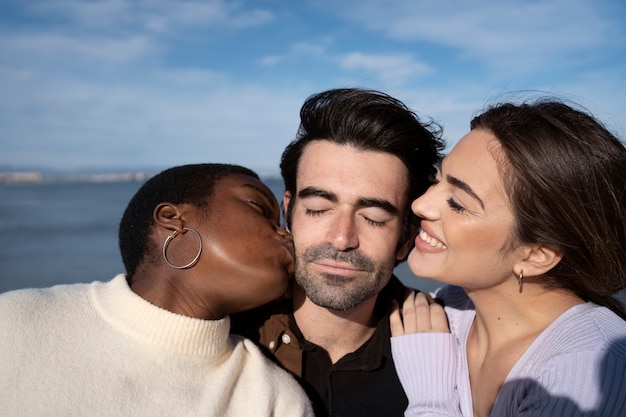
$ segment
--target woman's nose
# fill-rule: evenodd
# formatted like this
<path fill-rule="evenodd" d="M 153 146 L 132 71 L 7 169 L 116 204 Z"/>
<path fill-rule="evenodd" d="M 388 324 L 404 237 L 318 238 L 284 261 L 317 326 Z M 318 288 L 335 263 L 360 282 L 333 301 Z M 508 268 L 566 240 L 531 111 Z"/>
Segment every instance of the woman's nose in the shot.
<path fill-rule="evenodd" d="M 277 231 L 281 236 L 282 236 L 287 239 L 292 239 L 291 233 L 287 230 L 283 228 L 279 227 L 278 226 Z"/>
<path fill-rule="evenodd" d="M 426 192 L 419 197 L 414 200 L 411 204 L 411 209 L 413 213 L 417 216 L 421 218 L 432 218 L 436 216 L 435 211 L 435 205 L 431 204 L 433 193 L 434 186 L 431 186 Z"/>

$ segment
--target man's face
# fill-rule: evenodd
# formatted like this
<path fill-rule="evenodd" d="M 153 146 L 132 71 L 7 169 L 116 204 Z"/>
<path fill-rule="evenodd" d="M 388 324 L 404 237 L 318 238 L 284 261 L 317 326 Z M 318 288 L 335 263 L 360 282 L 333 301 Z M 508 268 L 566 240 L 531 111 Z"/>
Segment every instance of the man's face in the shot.
<path fill-rule="evenodd" d="M 350 310 L 377 294 L 389 282 L 396 260 L 406 256 L 406 245 L 398 250 L 408 199 L 408 171 L 400 159 L 388 153 L 358 150 L 350 146 L 341 146 L 325 140 L 316 140 L 307 145 L 298 164 L 296 196 L 285 194 L 284 206 L 288 207 L 290 198 L 296 198 L 291 214 L 291 226 L 296 252 L 296 280 L 311 301 L 320 306 L 334 310 L 345 311 Z"/>

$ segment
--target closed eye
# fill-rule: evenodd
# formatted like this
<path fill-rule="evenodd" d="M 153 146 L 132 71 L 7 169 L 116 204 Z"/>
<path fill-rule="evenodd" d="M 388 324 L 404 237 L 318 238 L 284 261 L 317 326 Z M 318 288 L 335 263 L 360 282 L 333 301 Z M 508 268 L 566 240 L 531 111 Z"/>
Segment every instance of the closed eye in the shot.
<path fill-rule="evenodd" d="M 449 197 L 446 201 L 449 206 L 454 212 L 461 213 L 465 211 L 465 208 L 459 204 L 451 197 Z"/>
<path fill-rule="evenodd" d="M 306 215 L 313 216 L 313 217 L 322 215 L 326 210 L 318 210 L 306 209 L 305 211 Z"/>
<path fill-rule="evenodd" d="M 257 202 L 258 201 L 252 200 L 248 200 L 248 204 L 249 203 L 259 209 L 259 210 L 263 215 L 264 216 L 271 219 L 271 215 L 270 211 L 265 204 Z"/>
<path fill-rule="evenodd" d="M 384 227 L 386 224 L 386 222 L 382 221 L 377 221 L 364 217 L 368 224 L 378 227 Z"/>

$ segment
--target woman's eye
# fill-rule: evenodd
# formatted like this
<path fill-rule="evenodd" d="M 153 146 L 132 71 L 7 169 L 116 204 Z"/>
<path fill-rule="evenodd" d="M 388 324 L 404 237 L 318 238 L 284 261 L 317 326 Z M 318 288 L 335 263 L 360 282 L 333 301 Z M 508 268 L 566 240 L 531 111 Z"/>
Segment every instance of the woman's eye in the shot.
<path fill-rule="evenodd" d="M 465 208 L 459 204 L 452 198 L 451 197 L 447 199 L 447 203 L 451 209 L 455 212 L 460 213 L 465 211 Z"/>
<path fill-rule="evenodd" d="M 269 211 L 265 205 L 257 202 L 253 200 L 250 200 L 249 203 L 259 209 L 259 210 L 265 217 L 269 217 Z"/>

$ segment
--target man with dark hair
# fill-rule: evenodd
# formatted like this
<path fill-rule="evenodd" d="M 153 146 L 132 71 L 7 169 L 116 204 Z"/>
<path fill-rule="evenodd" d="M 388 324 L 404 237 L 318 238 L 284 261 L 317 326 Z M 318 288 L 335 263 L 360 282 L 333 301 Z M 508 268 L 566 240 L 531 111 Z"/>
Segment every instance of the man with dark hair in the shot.
<path fill-rule="evenodd" d="M 285 183 L 284 204 L 286 223 L 293 236 L 296 253 L 295 282 L 291 298 L 270 304 L 246 315 L 233 318 L 235 330 L 258 342 L 269 355 L 298 378 L 311 398 L 317 416 L 402 416 L 408 402 L 396 374 L 390 348 L 389 311 L 393 299 L 404 300 L 406 289 L 393 274 L 394 267 L 405 259 L 414 242 L 417 224 L 410 210 L 411 201 L 428 189 L 444 146 L 437 124 L 423 122 L 401 102 L 381 92 L 361 89 L 334 89 L 312 96 L 306 100 L 300 112 L 301 122 L 296 139 L 286 147 L 281 160 L 281 173 Z"/>

